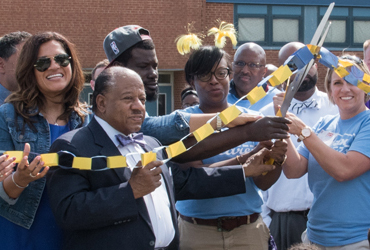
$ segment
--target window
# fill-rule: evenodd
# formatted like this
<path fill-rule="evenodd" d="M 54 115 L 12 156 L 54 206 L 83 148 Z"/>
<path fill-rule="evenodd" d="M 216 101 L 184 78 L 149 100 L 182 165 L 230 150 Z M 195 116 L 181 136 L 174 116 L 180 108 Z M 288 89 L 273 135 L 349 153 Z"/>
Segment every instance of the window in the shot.
<path fill-rule="evenodd" d="M 263 18 L 239 18 L 238 22 L 239 40 L 242 41 L 265 42 L 265 19 Z"/>
<path fill-rule="evenodd" d="M 353 41 L 355 44 L 359 43 L 363 44 L 362 43 L 368 39 L 370 39 L 370 28 L 369 30 L 370 24 L 370 20 L 366 21 L 362 21 L 358 20 L 358 21 L 355 20 L 353 24 L 354 26 L 354 34 Z"/>
<path fill-rule="evenodd" d="M 255 42 L 265 47 L 280 47 L 288 42 L 295 41 L 302 42 L 306 44 L 310 42 L 316 28 L 321 20 L 327 9 L 328 5 L 324 4 L 306 3 L 308 6 L 302 5 L 297 1 L 297 6 L 289 5 L 286 1 L 283 6 L 281 2 L 274 4 L 257 4 L 239 3 L 243 1 L 238 1 L 234 6 L 234 24 L 238 31 L 238 45 L 248 42 Z M 341 49 L 348 48 L 362 48 L 363 42 L 370 38 L 370 8 L 368 3 L 363 7 L 357 7 L 348 2 L 348 7 L 339 6 L 335 6 L 329 19 L 332 23 L 324 43 L 324 47 Z"/>
<path fill-rule="evenodd" d="M 329 21 L 333 22 L 332 23 L 324 44 L 325 47 L 357 48 L 362 48 L 363 42 L 370 38 L 370 29 L 368 28 L 370 24 L 370 15 L 369 17 L 370 8 L 341 7 L 335 7 L 332 12 Z M 319 19 L 321 19 L 325 12 L 327 8 L 321 7 L 319 9 Z"/>
<path fill-rule="evenodd" d="M 285 6 L 263 5 L 258 5 L 236 4 L 235 7 L 236 12 L 235 15 L 235 25 L 238 31 L 238 45 L 242 44 L 246 42 L 255 42 L 261 45 L 268 46 L 280 46 L 291 41 L 303 41 L 303 30 L 302 7 L 298 6 Z"/>
<path fill-rule="evenodd" d="M 280 18 L 282 19 L 274 19 L 273 22 L 273 41 L 276 42 L 282 42 L 286 43 L 292 41 L 298 41 L 299 39 L 299 31 L 298 33 L 299 27 L 299 21 L 297 20 L 292 19 L 292 20 L 288 19 L 284 19 Z"/>
<path fill-rule="evenodd" d="M 146 105 L 146 110 L 150 116 L 157 116 L 169 114 L 173 109 L 173 102 L 174 104 L 173 95 L 173 72 L 167 71 L 159 71 L 158 83 L 159 87 L 158 98 L 156 101 L 150 102 L 146 102 L 145 107 Z"/>
<path fill-rule="evenodd" d="M 164 93 L 159 93 L 158 97 L 157 108 L 157 112 L 158 116 L 166 115 L 167 114 L 166 105 L 166 94 Z"/>

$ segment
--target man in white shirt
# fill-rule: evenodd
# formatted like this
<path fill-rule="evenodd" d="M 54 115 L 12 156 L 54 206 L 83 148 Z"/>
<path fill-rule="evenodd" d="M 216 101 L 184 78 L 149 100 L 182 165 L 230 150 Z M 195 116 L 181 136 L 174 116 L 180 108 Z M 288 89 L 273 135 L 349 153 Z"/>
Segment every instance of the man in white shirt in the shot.
<path fill-rule="evenodd" d="M 313 195 L 309 189 L 307 178 L 307 174 L 298 179 L 287 179 L 283 172 L 276 183 L 263 193 L 264 199 L 263 213 L 265 223 L 269 225 L 270 231 L 274 238 L 278 249 L 285 250 L 295 243 L 301 242 L 301 234 L 306 228 L 307 216 L 313 200 Z M 326 115 L 334 115 L 338 113 L 337 106 L 330 103 L 326 93 L 318 90 L 316 86 L 318 76 L 316 63 L 314 64 L 293 99 L 288 111 L 293 113 L 299 117 L 306 125 L 311 127 L 322 117 Z M 283 46 L 279 52 L 279 63 L 282 65 L 289 56 L 299 49 L 306 45 L 298 42 L 292 42 Z M 279 93 L 273 98 L 273 102 L 259 111 L 265 115 L 275 115 L 278 109 L 278 105 L 282 104 L 285 93 Z M 299 143 L 293 138 L 292 140 L 296 147 Z"/>
<path fill-rule="evenodd" d="M 142 167 L 140 154 L 161 146 L 155 138 L 143 135 L 138 132 L 145 117 L 145 105 L 146 97 L 143 83 L 138 74 L 129 69 L 118 66 L 114 66 L 103 71 L 97 79 L 93 96 L 93 109 L 95 116 L 87 126 L 78 130 L 71 131 L 58 138 L 51 147 L 51 152 L 61 152 L 59 158 L 59 168 L 51 169 L 47 181 L 47 185 L 51 207 L 58 223 L 65 231 L 64 249 L 72 250 L 76 249 L 141 249 L 178 249 L 179 240 L 175 207 L 175 199 L 200 199 L 227 196 L 245 192 L 245 176 L 259 175 L 266 171 L 270 171 L 274 167 L 262 164 L 265 154 L 259 154 L 248 164 L 218 168 L 190 168 L 183 170 L 171 162 L 164 164 L 161 160 L 165 157 L 161 151 L 157 153 L 157 160 Z M 79 157 L 92 158 L 92 169 L 99 170 L 106 168 L 106 156 L 126 155 L 127 168 L 117 168 L 101 171 L 90 171 L 64 168 L 72 165 L 73 156 L 65 151 Z M 214 186 L 220 187 L 215 191 Z"/>

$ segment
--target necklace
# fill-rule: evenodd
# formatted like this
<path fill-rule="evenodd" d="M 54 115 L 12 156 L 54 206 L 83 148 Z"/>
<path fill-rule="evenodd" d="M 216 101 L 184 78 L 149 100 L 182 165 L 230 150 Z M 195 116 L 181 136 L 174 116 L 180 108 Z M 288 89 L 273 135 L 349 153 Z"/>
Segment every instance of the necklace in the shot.
<path fill-rule="evenodd" d="M 56 116 L 54 115 L 50 112 L 46 113 L 45 111 L 44 113 L 42 113 L 44 117 L 47 121 L 48 123 L 52 125 L 59 126 L 58 121 L 59 120 L 58 116 L 56 117 L 54 122 L 52 122 L 51 118 L 53 118 Z M 49 115 L 50 113 L 50 117 Z M 62 123 L 63 125 L 63 122 Z"/>
<path fill-rule="evenodd" d="M 48 123 L 54 125 L 59 126 L 58 121 L 57 123 L 58 119 L 59 118 L 57 118 L 54 123 L 50 122 L 47 118 Z"/>
<path fill-rule="evenodd" d="M 57 121 L 57 119 L 54 124 L 56 126 L 60 126 L 59 125 Z M 54 123 L 51 123 L 49 124 L 53 124 Z"/>

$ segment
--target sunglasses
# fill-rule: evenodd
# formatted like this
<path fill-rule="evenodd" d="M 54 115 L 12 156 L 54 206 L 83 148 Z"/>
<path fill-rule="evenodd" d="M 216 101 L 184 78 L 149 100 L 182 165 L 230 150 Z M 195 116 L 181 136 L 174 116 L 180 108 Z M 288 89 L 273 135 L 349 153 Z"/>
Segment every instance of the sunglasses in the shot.
<path fill-rule="evenodd" d="M 51 63 L 51 58 L 46 57 L 42 57 L 38 59 L 34 65 L 34 66 L 39 72 L 43 72 L 47 70 L 50 67 Z M 56 63 L 62 67 L 66 67 L 70 64 L 71 60 L 71 57 L 67 54 L 59 54 L 55 56 L 53 58 Z"/>

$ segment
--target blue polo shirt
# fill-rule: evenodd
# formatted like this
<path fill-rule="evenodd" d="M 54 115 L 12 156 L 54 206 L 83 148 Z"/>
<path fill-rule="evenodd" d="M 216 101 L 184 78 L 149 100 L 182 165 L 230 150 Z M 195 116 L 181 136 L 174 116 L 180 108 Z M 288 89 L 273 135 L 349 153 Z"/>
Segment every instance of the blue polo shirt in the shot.
<path fill-rule="evenodd" d="M 339 182 L 327 173 L 318 163 L 302 142 L 297 150 L 304 157 L 308 160 L 308 180 L 309 186 L 314 196 L 312 207 L 308 215 L 307 234 L 310 241 L 327 247 L 347 245 L 365 240 L 367 240 L 367 233 L 370 226 L 370 170 L 361 175 L 351 180 Z M 357 151 L 370 159 L 370 149 L 369 145 L 370 137 L 370 110 L 366 110 L 355 116 L 349 119 L 342 120 L 339 115 L 333 116 L 325 116 L 313 127 L 313 131 L 321 138 L 323 142 L 331 148 L 346 155 L 347 151 Z M 354 168 L 357 166 L 349 166 L 348 167 Z"/>
<path fill-rule="evenodd" d="M 249 100 L 246 99 L 239 102 L 238 102 L 237 106 L 240 106 L 251 110 L 258 111 L 273 101 L 273 97 L 278 93 L 281 93 L 281 91 L 275 88 L 270 87 L 268 91 L 264 97 L 257 102 L 255 104 L 251 105 Z M 235 88 L 235 84 L 233 80 L 231 80 L 230 83 L 230 88 L 229 93 L 227 98 L 228 102 L 228 103 L 233 104 L 239 99 L 236 92 Z"/>
<path fill-rule="evenodd" d="M 243 216 L 261 212 L 262 199 L 260 197 L 258 193 L 258 189 L 254 182 L 252 177 L 247 178 L 245 183 L 246 187 L 246 192 L 242 194 L 234 195 L 226 197 L 207 199 L 178 201 L 176 204 L 176 209 L 182 214 L 189 217 L 208 219 L 230 216 Z M 208 159 L 203 160 L 203 164 L 209 164 L 233 158 L 241 154 L 250 152 L 258 143 L 256 142 L 248 142 Z M 185 109 L 184 112 L 193 113 L 203 113 L 199 108 L 199 104 Z M 243 112 L 252 114 L 261 115 L 260 113 L 239 107 Z"/>

